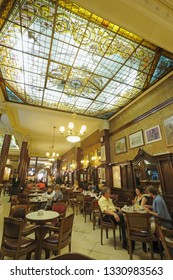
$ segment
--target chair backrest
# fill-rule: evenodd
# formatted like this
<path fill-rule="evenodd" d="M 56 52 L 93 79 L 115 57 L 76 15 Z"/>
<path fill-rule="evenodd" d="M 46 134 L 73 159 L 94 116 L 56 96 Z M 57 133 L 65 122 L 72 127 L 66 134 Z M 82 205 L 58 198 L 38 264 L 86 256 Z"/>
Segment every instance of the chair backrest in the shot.
<path fill-rule="evenodd" d="M 164 249 L 165 258 L 168 260 L 173 260 L 173 229 L 167 229 L 162 227 L 158 219 L 155 219 L 156 231 L 161 242 Z"/>
<path fill-rule="evenodd" d="M 78 203 L 82 203 L 84 198 L 84 194 L 80 193 L 76 194 L 76 202 Z"/>
<path fill-rule="evenodd" d="M 20 193 L 18 197 L 20 198 L 18 199 L 22 198 L 20 199 L 27 199 L 28 198 L 28 194 L 23 192 L 21 193 Z"/>
<path fill-rule="evenodd" d="M 10 215 L 10 217 L 16 218 L 19 218 L 25 220 L 26 215 L 28 211 L 28 206 L 26 205 L 18 205 L 14 206 L 11 210 Z"/>
<path fill-rule="evenodd" d="M 36 242 L 32 239 L 24 237 L 23 234 L 24 221 L 22 219 L 18 219 L 10 217 L 4 217 L 3 230 L 2 240 L 1 245 L 1 249 L 2 259 L 5 256 L 11 257 L 15 259 L 19 259 L 20 256 L 23 255 L 31 254 L 36 248 Z"/>
<path fill-rule="evenodd" d="M 63 194 L 63 198 L 66 199 L 68 198 L 68 190 L 64 188 L 61 189 L 61 190 Z"/>
<path fill-rule="evenodd" d="M 74 198 L 74 194 L 72 190 L 68 190 L 67 196 L 69 200 L 70 199 Z"/>
<path fill-rule="evenodd" d="M 23 198 L 19 197 L 19 204 L 24 204 L 22 205 L 26 204 L 24 205 L 29 205 L 29 200 L 27 198 Z"/>
<path fill-rule="evenodd" d="M 116 205 L 118 201 L 118 194 L 111 194 L 110 197 L 111 198 L 114 205 Z"/>
<path fill-rule="evenodd" d="M 92 207 L 93 211 L 95 211 L 100 212 L 100 208 L 98 202 L 98 200 L 94 199 L 92 201 Z"/>
<path fill-rule="evenodd" d="M 11 251 L 11 255 L 15 256 L 14 257 L 19 255 L 19 248 L 20 250 L 22 232 L 23 224 L 24 223 L 22 219 L 17 219 L 10 217 L 4 217 L 3 230 L 2 240 L 1 247 L 1 251 L 3 255 L 6 255 L 6 250 L 8 250 L 8 255 L 10 255 L 10 251 Z M 17 245 L 16 250 L 12 249 L 13 248 L 13 244 Z M 11 244 L 11 247 L 8 247 L 7 249 L 7 244 Z"/>
<path fill-rule="evenodd" d="M 130 213 L 126 212 L 125 214 L 127 225 L 127 233 L 131 235 L 135 232 L 145 233 L 145 235 L 146 237 L 146 232 L 148 237 L 152 235 L 151 231 L 150 222 L 150 215 L 146 213 Z M 141 235 L 141 238 L 144 237 L 144 236 Z"/>
<path fill-rule="evenodd" d="M 67 204 L 60 202 L 56 202 L 58 203 L 53 203 L 52 206 L 52 210 L 58 212 L 59 213 L 61 217 L 65 217 L 67 209 Z"/>
<path fill-rule="evenodd" d="M 83 211 L 86 212 L 92 212 L 92 199 L 90 195 L 86 195 L 85 197 L 84 195 L 83 202 Z"/>
<path fill-rule="evenodd" d="M 58 251 L 59 253 L 60 251 L 60 250 L 66 246 L 71 243 L 72 230 L 73 226 L 74 217 L 74 213 L 66 217 L 62 218 L 60 230 L 59 234 Z"/>
<path fill-rule="evenodd" d="M 94 260 L 94 259 L 86 255 L 80 253 L 76 253 L 74 252 L 72 253 L 67 253 L 60 255 L 55 256 L 49 259 L 50 260 Z"/>

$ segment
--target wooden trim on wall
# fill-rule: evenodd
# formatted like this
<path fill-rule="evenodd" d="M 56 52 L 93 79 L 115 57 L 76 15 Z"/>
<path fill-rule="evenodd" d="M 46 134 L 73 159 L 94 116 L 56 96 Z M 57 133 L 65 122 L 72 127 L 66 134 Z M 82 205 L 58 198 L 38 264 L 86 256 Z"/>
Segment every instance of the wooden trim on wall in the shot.
<path fill-rule="evenodd" d="M 169 99 L 154 107 L 148 111 L 134 119 L 123 125 L 115 130 L 114 130 L 111 132 L 110 132 L 109 136 L 112 136 L 121 131 L 141 121 L 155 113 L 156 113 L 166 107 L 172 104 L 173 102 L 173 97 Z"/>

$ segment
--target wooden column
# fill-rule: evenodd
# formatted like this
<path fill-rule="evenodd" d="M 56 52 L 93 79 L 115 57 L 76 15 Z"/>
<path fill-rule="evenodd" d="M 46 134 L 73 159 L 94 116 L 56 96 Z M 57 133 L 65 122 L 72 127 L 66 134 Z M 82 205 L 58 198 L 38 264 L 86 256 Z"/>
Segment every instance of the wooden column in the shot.
<path fill-rule="evenodd" d="M 28 142 L 24 142 L 26 141 L 22 142 L 22 145 L 20 155 L 20 159 L 18 167 L 18 171 L 19 177 L 21 180 L 20 186 L 22 186 L 24 184 L 25 180 L 25 177 L 26 173 L 25 175 L 26 166 L 24 165 L 27 165 L 28 157 L 28 152 L 27 145 L 28 147 Z"/>
<path fill-rule="evenodd" d="M 4 172 L 5 168 L 8 155 L 11 139 L 12 135 L 8 134 L 5 134 L 5 135 L 2 148 L 1 152 L 0 161 L 0 183 L 2 183 L 3 179 Z"/>
<path fill-rule="evenodd" d="M 107 184 L 105 185 L 109 187 L 113 185 L 112 174 L 111 166 L 109 165 L 110 161 L 110 146 L 109 131 L 108 129 L 104 129 L 104 130 L 100 132 L 100 136 L 103 140 L 102 141 L 101 146 L 105 146 L 105 155 L 106 159 L 104 163 L 103 161 L 102 168 L 105 168 L 106 183 Z"/>

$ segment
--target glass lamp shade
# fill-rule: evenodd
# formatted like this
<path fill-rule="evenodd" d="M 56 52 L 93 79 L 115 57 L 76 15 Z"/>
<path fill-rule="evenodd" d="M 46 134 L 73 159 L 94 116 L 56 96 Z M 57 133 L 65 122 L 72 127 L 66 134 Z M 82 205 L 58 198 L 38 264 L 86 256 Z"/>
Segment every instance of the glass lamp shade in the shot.
<path fill-rule="evenodd" d="M 76 135 L 68 135 L 66 138 L 67 141 L 72 143 L 76 143 L 80 141 L 81 140 L 80 136 Z"/>

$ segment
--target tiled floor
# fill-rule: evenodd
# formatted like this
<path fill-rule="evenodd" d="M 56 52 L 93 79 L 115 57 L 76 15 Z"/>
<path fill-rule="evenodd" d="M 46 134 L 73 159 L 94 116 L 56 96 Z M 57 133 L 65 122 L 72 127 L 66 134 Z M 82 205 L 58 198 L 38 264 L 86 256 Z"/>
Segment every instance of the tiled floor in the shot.
<path fill-rule="evenodd" d="M 98 225 L 94 231 L 93 229 L 92 220 L 91 222 L 88 215 L 86 223 L 84 222 L 84 218 L 82 214 L 77 214 L 75 217 L 73 229 L 72 244 L 72 252 L 79 252 L 92 257 L 93 258 L 99 260 L 129 260 L 129 256 L 127 250 L 122 249 L 121 244 L 119 240 L 119 233 L 117 229 L 117 246 L 116 250 L 114 249 L 112 231 L 109 232 L 109 239 L 106 239 L 105 233 L 104 236 L 103 245 L 100 244 L 100 229 Z M 2 204 L 0 207 L 0 241 L 1 243 L 3 224 L 3 217 L 9 215 L 10 203 L 8 203 L 9 197 L 7 196 L 1 196 L 1 200 Z M 150 253 L 143 252 L 141 244 L 136 244 L 136 248 L 132 258 L 135 260 L 150 260 Z M 63 253 L 69 252 L 67 247 L 60 252 Z M 160 259 L 160 255 L 155 253 L 155 259 Z M 68 213 L 70 213 L 73 211 L 69 208 Z M 42 257 L 44 260 L 44 255 Z"/>

